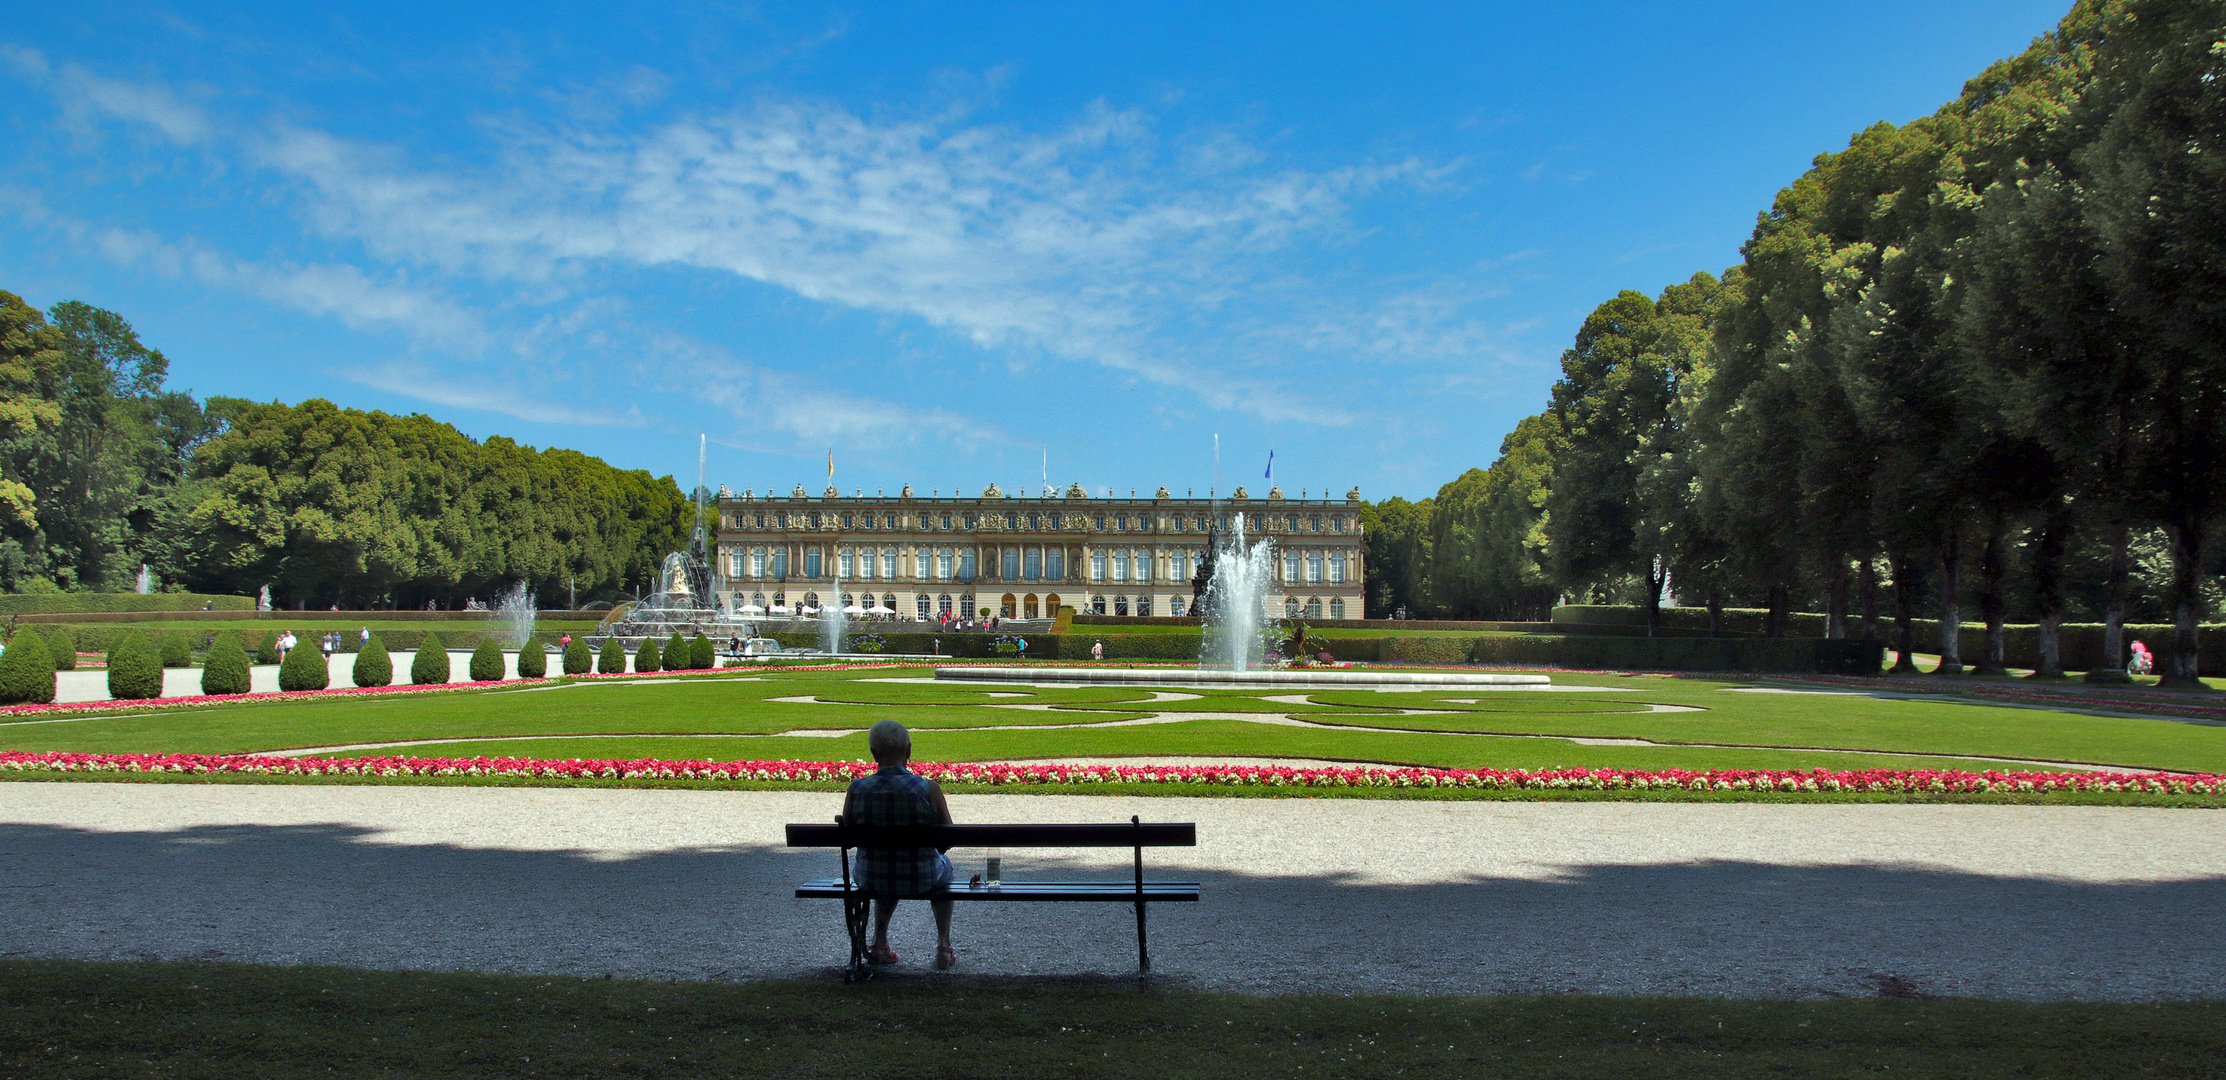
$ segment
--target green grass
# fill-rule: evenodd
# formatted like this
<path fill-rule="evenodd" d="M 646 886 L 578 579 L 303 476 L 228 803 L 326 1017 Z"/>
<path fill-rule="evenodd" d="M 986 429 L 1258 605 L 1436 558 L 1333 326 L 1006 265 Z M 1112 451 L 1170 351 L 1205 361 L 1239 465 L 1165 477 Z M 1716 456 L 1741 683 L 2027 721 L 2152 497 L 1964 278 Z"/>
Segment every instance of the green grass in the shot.
<path fill-rule="evenodd" d="M 847 987 L 833 980 L 726 984 L 179 963 L 101 963 L 0 959 L 0 1075 L 66 1078 L 209 1077 L 798 1077 L 1096 1077 L 1237 1080 L 1259 1077 L 1805 1077 L 2214 1077 L 2226 1055 L 2226 1006 L 2214 1001 L 2150 1004 L 2022 1003 L 1881 998 L 1811 1002 L 1587 997 L 1258 996 L 1184 991 L 1117 979 L 976 979 L 911 975 Z"/>
<path fill-rule="evenodd" d="M 422 756 L 653 757 L 740 759 L 864 757 L 862 730 L 884 717 L 912 726 L 921 760 L 1174 756 L 1302 757 L 1468 768 L 1840 768 L 1997 767 L 1986 759 L 2069 761 L 2198 772 L 2226 772 L 2226 727 L 2010 707 L 1966 698 L 1944 701 L 1734 692 L 1749 683 L 1703 678 L 1555 673 L 1561 685 L 1600 688 L 1581 692 L 1454 690 L 1402 693 L 1177 688 L 1186 699 L 1152 703 L 1152 691 L 1131 687 L 1010 687 L 891 682 L 930 674 L 926 667 L 846 671 L 764 668 L 729 677 L 574 683 L 555 688 L 227 705 L 44 722 L 0 722 L 0 750 L 236 753 L 319 746 L 411 742 L 424 745 L 358 752 Z M 1220 713 L 1291 717 L 1364 730 L 1334 730 L 1216 719 L 1179 720 L 1184 713 Z M 1644 739 L 1662 746 L 1591 745 L 1571 739 Z M 783 735 L 803 728 L 855 732 L 834 739 Z M 1173 723 L 1092 727 L 1136 718 L 1164 713 Z M 1917 689 L 1908 682 L 1881 680 L 1882 690 Z M 1699 709 L 1687 712 L 1643 711 L 1656 704 Z M 1398 709 L 1435 709 L 1431 715 L 1399 715 Z"/>

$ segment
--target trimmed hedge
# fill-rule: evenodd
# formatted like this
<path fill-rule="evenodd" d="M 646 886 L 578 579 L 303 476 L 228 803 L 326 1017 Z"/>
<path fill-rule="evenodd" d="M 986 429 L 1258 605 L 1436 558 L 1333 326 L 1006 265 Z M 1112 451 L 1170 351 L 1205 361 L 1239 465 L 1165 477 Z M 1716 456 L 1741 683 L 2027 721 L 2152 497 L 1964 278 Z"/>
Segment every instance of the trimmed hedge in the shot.
<path fill-rule="evenodd" d="M 596 672 L 604 674 L 625 673 L 627 666 L 627 655 L 622 641 L 614 637 L 606 637 L 596 659 Z M 584 641 L 575 640 L 575 644 L 585 648 Z"/>
<path fill-rule="evenodd" d="M 565 648 L 563 655 L 562 671 L 568 675 L 576 675 L 590 673 L 595 659 L 584 636 L 573 639 Z M 620 648 L 621 662 L 623 662 L 623 649 Z"/>
<path fill-rule="evenodd" d="M 537 679 L 546 676 L 548 656 L 545 643 L 539 635 L 534 635 L 518 653 L 517 670 L 520 679 Z"/>
<path fill-rule="evenodd" d="M 104 612 L 167 612 L 199 610 L 211 603 L 220 611 L 254 611 L 256 601 L 254 597 L 193 593 L 59 593 L 35 594 L 0 594 L 0 615 L 60 614 Z"/>
<path fill-rule="evenodd" d="M 393 684 L 394 672 L 391 657 L 381 635 L 374 634 L 361 646 L 352 670 L 352 681 L 358 687 L 383 687 Z"/>
<path fill-rule="evenodd" d="M 450 665 L 444 646 L 438 634 L 428 634 L 417 649 L 411 665 L 411 681 L 413 685 L 431 685 L 444 684 L 450 681 Z"/>
<path fill-rule="evenodd" d="M 181 668 L 190 667 L 192 662 L 192 646 L 190 640 L 183 631 L 173 629 L 163 634 L 160 649 L 160 657 L 163 668 Z"/>
<path fill-rule="evenodd" d="M 77 647 L 76 637 L 68 626 L 50 626 L 46 633 L 46 644 L 56 671 L 65 671 L 74 670 L 77 665 L 76 651 Z"/>
<path fill-rule="evenodd" d="M 0 659 L 0 704 L 42 704 L 54 701 L 56 694 L 56 670 L 44 636 L 34 630 L 17 633 Z"/>
<path fill-rule="evenodd" d="M 633 659 L 633 670 L 637 673 L 653 673 L 663 670 L 658 641 L 653 636 L 644 639 Z"/>
<path fill-rule="evenodd" d="M 319 647 L 301 638 L 281 663 L 279 671 L 279 686 L 282 691 L 293 692 L 327 689 L 330 682 L 329 666 Z"/>
<path fill-rule="evenodd" d="M 203 694 L 214 695 L 243 694 L 251 691 L 250 668 L 246 651 L 237 634 L 225 632 L 217 635 L 211 644 L 204 660 L 200 685 Z"/>
<path fill-rule="evenodd" d="M 663 670 L 669 671 L 686 670 L 690 656 L 686 640 L 676 631 L 661 645 L 660 658 Z"/>
<path fill-rule="evenodd" d="M 470 657 L 467 669 L 470 681 L 477 682 L 501 681 L 505 675 L 504 653 L 492 638 L 483 638 L 474 649 Z"/>
<path fill-rule="evenodd" d="M 715 647 L 711 640 L 700 633 L 689 642 L 689 668 L 696 670 L 711 670 L 717 667 L 716 652 Z"/>
<path fill-rule="evenodd" d="M 278 664 L 282 658 L 278 648 L 278 632 L 274 629 L 267 630 L 255 652 L 255 663 L 263 665 Z"/>
<path fill-rule="evenodd" d="M 163 674 L 158 655 L 143 633 L 133 630 L 120 636 L 107 653 L 106 683 L 111 698 L 119 700 L 146 700 L 160 697 L 163 689 Z"/>

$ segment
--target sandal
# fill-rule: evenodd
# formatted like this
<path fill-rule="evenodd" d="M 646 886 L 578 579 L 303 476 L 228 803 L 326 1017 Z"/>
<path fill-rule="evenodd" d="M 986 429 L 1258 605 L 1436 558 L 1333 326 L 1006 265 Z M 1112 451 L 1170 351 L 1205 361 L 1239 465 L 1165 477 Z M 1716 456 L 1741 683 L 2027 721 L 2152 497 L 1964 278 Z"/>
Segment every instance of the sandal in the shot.
<path fill-rule="evenodd" d="M 954 966 L 956 961 L 956 953 L 954 948 L 946 946 L 938 946 L 934 965 L 937 970 L 947 970 Z"/>
<path fill-rule="evenodd" d="M 901 962 L 898 956 L 885 944 L 880 944 L 869 948 L 866 953 L 866 960 L 868 964 L 878 966 L 896 965 Z"/>

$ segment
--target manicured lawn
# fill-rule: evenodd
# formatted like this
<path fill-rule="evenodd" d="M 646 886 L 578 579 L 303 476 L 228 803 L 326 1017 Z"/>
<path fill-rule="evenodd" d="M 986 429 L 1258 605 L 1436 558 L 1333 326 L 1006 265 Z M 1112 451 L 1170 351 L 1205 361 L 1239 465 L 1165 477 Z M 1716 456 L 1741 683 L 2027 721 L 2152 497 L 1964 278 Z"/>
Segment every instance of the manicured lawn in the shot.
<path fill-rule="evenodd" d="M 1744 692 L 1752 682 L 1555 672 L 1557 684 L 1598 689 L 1570 692 L 1458 689 L 1404 692 L 960 685 L 897 681 L 931 675 L 927 667 L 844 671 L 762 668 L 735 677 L 594 681 L 556 686 L 385 698 L 252 703 L 72 719 L 0 722 L 0 749 L 46 751 L 242 753 L 306 747 L 409 742 L 423 745 L 352 753 L 575 758 L 852 759 L 864 757 L 862 730 L 884 717 L 912 726 L 922 760 L 1169 756 L 1301 757 L 1466 768 L 2003 768 L 1984 759 L 2078 761 L 2141 769 L 2226 773 L 2226 727 L 2005 706 L 1968 700 L 1886 700 L 1867 696 Z M 1354 730 L 1183 716 L 1221 712 L 1275 721 L 1285 717 Z M 1663 745 L 1602 745 L 1575 740 L 1643 740 Z M 1884 690 L 1918 689 L 1907 681 L 1879 680 Z M 830 738 L 784 734 L 797 731 L 850 732 Z M 1123 724 L 1157 713 L 1160 723 Z"/>
<path fill-rule="evenodd" d="M 1822 1002 L 1554 997 L 1257 996 L 1192 992 L 1116 979 L 985 981 L 909 974 L 851 987 L 832 981 L 715 984 L 179 963 L 97 963 L 0 959 L 0 1075 L 67 1078 L 204 1077 L 918 1077 L 1479 1077 L 2070 1077 L 2117 1075 L 2213 1078 L 2226 1054 L 2226 1005 L 2211 1001 L 2156 1004 L 2041 1004 L 1881 998 Z M 1881 994 L 1908 992 L 1888 979 Z"/>

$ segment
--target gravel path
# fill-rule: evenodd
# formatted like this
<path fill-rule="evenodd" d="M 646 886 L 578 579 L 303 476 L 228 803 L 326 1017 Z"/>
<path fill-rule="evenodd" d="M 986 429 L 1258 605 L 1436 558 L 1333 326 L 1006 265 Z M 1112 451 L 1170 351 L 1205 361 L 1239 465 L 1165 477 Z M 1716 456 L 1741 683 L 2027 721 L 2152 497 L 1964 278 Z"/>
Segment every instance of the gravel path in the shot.
<path fill-rule="evenodd" d="M 1152 876 L 1203 881 L 1205 902 L 1153 910 L 1156 974 L 1174 984 L 1253 991 L 1549 992 L 1761 996 L 1869 994 L 1889 976 L 1926 993 L 2002 998 L 2131 1000 L 2226 996 L 2226 946 L 2214 919 L 2226 899 L 2226 813 L 2066 807 L 1588 803 L 1457 803 L 1282 799 L 1143 799 L 1017 795 L 952 797 L 961 821 L 1198 821 L 1202 846 L 1146 854 Z M 803 793 L 0 782 L 0 955 L 150 957 L 718 979 L 830 973 L 845 949 L 833 904 L 791 899 L 796 881 L 833 872 L 833 854 L 780 849 L 782 823 L 828 819 L 836 797 Z M 1010 905 L 960 907 L 961 971 L 982 975 L 1133 972 L 1133 916 L 1117 905 Z M 1127 852 L 1011 854 L 1008 877 L 1119 872 Z M 932 935 L 924 904 L 905 905 L 894 945 L 910 961 L 926 960 Z M 963 875 L 980 853 L 959 851 Z"/>

